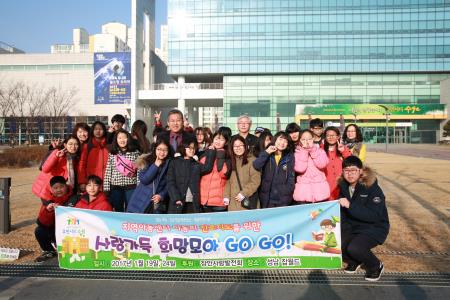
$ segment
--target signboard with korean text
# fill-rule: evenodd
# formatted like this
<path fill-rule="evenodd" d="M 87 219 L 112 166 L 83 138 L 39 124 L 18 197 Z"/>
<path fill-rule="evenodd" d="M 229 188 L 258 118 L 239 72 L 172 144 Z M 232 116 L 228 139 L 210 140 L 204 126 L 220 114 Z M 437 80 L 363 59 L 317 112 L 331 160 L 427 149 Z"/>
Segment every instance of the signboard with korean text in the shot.
<path fill-rule="evenodd" d="M 95 104 L 122 104 L 130 102 L 131 98 L 131 52 L 112 52 L 110 53 L 94 53 L 94 77 L 95 99 Z"/>
<path fill-rule="evenodd" d="M 66 207 L 58 207 L 56 211 L 56 235 L 60 267 L 67 269 L 150 270 L 270 269 L 278 268 L 297 269 L 336 269 L 341 267 L 340 232 L 340 210 L 337 200 L 323 203 L 237 212 L 169 215 L 149 215 L 83 210 Z"/>

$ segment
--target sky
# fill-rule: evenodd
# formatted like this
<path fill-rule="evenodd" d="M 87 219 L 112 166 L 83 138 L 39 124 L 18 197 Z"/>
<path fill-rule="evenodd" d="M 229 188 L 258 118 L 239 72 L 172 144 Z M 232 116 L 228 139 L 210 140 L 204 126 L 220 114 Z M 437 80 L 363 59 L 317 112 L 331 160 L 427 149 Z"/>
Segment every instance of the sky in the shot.
<path fill-rule="evenodd" d="M 131 27 L 131 0 L 0 0 L 0 41 L 30 53 L 50 53 L 51 44 L 72 44 L 72 29 L 81 27 L 86 29 L 90 35 L 100 33 L 102 24 L 114 21 L 123 23 Z M 156 0 L 156 6 L 155 23 L 156 47 L 160 46 L 160 24 L 167 24 L 167 0 Z"/>

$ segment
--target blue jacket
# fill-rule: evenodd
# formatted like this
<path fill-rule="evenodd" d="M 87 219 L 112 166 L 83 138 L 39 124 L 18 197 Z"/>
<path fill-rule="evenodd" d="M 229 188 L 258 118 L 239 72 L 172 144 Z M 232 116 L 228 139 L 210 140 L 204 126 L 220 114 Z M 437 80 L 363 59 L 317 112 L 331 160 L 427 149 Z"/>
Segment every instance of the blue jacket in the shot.
<path fill-rule="evenodd" d="M 350 196 L 349 185 L 342 177 L 340 180 L 340 198 L 345 197 L 350 201 L 350 205 L 349 209 L 341 207 L 342 229 L 342 234 L 363 234 L 371 237 L 381 244 L 386 240 L 389 230 L 390 225 L 385 201 L 385 197 L 377 182 L 376 178 L 371 168 L 365 167 L 360 180 L 356 185 L 352 196 Z"/>
<path fill-rule="evenodd" d="M 253 163 L 254 168 L 262 173 L 261 185 L 259 191 L 259 196 L 261 208 L 286 206 L 290 205 L 292 201 L 295 184 L 294 157 L 292 153 L 290 152 L 282 157 L 278 165 L 277 165 L 273 154 L 269 155 L 266 151 L 262 151 L 257 159 Z"/>
<path fill-rule="evenodd" d="M 166 177 L 169 161 L 165 161 L 159 168 L 154 163 L 142 170 L 138 175 L 140 182 L 136 188 L 127 206 L 127 212 L 136 213 L 146 213 L 149 209 L 150 205 L 153 205 L 153 201 L 151 201 L 151 197 L 156 194 L 161 195 L 161 201 L 160 208 L 166 207 L 166 199 L 168 194 Z M 157 211 L 154 213 L 160 213 L 164 211 Z"/>

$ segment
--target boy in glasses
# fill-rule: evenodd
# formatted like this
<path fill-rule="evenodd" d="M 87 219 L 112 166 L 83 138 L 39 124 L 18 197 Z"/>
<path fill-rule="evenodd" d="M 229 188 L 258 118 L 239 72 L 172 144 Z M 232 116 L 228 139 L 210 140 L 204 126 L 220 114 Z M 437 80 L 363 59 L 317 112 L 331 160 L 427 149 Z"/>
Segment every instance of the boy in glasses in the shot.
<path fill-rule="evenodd" d="M 342 166 L 343 172 L 340 184 L 340 199 L 342 223 L 342 253 L 343 259 L 347 264 L 345 272 L 351 274 L 355 273 L 360 266 L 364 265 L 366 272 L 365 279 L 369 281 L 376 281 L 380 278 L 384 268 L 383 264 L 373 253 L 371 249 L 379 245 L 383 244 L 387 237 L 389 230 L 389 220 L 383 192 L 379 186 L 374 172 L 369 167 L 364 167 L 360 159 L 355 156 L 350 156 L 343 160 Z"/>

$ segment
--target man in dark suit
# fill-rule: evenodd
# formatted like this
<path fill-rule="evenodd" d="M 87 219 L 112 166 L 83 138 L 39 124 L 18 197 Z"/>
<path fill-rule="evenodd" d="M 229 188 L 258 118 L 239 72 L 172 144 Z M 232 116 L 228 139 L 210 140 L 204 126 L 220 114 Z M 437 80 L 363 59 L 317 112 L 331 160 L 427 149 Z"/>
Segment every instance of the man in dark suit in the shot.
<path fill-rule="evenodd" d="M 168 112 L 168 125 L 169 129 L 160 133 L 157 138 L 163 139 L 169 143 L 174 151 L 175 152 L 177 151 L 177 147 L 182 144 L 182 141 L 188 138 L 193 138 L 193 134 L 184 130 L 184 117 L 181 111 L 177 109 L 174 109 Z"/>

